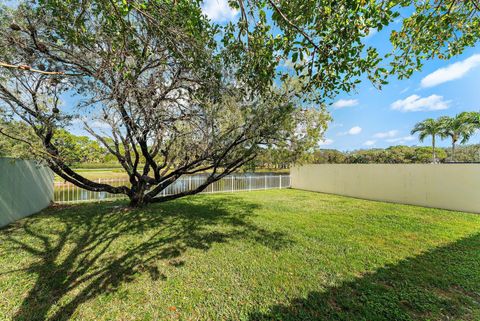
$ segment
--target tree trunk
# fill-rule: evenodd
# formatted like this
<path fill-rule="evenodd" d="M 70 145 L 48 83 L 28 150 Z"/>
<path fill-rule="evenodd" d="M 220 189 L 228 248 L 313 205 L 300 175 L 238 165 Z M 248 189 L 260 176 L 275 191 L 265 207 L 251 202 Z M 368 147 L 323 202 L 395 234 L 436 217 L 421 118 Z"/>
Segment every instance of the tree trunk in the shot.
<path fill-rule="evenodd" d="M 432 155 L 433 159 L 433 163 L 436 163 L 436 158 L 435 143 L 435 135 L 432 135 L 432 145 L 433 157 Z"/>
<path fill-rule="evenodd" d="M 129 208 L 130 207 L 135 208 L 139 208 L 144 206 L 146 204 L 145 199 L 143 196 L 144 195 L 135 195 L 130 198 Z"/>
<path fill-rule="evenodd" d="M 456 143 L 454 139 L 452 142 L 452 157 L 451 155 L 452 162 L 455 162 L 455 143 Z"/>
<path fill-rule="evenodd" d="M 139 182 L 136 184 L 132 185 L 129 197 L 130 199 L 129 207 L 137 208 L 142 207 L 147 204 L 146 190 L 146 186 L 145 182 Z"/>

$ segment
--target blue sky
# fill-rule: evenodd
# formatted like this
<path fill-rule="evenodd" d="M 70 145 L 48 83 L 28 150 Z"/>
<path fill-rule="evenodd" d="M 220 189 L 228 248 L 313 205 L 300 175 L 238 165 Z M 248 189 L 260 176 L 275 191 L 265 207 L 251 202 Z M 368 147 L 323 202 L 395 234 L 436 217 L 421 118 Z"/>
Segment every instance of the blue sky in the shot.
<path fill-rule="evenodd" d="M 421 71 L 415 73 L 409 80 L 397 80 L 392 77 L 389 84 L 383 87 L 381 91 L 374 88 L 367 82 L 362 83 L 358 88 L 357 93 L 340 95 L 334 104 L 329 109 L 332 115 L 333 119 L 325 136 L 323 147 L 334 148 L 342 150 L 349 150 L 372 147 L 386 147 L 397 144 L 414 145 L 430 145 L 430 140 L 420 144 L 416 137 L 412 137 L 408 134 L 415 123 L 426 118 L 434 118 L 445 115 L 452 116 L 463 111 L 480 111 L 480 47 L 466 49 L 463 54 L 448 61 L 438 60 L 427 61 Z M 369 40 L 375 45 L 381 47 L 389 47 L 387 32 L 382 31 L 372 36 Z M 480 143 L 480 134 L 477 133 L 469 142 L 474 143 Z M 439 143 L 443 146 L 447 146 L 451 143 L 447 140 Z"/>
<path fill-rule="evenodd" d="M 381 91 L 374 88 L 368 81 L 364 81 L 357 89 L 356 93 L 341 94 L 329 108 L 333 119 L 329 126 L 324 139 L 319 145 L 323 148 L 333 148 L 341 150 L 353 150 L 363 148 L 387 147 L 393 145 L 430 145 L 430 140 L 420 143 L 417 138 L 410 135 L 410 131 L 415 123 L 427 118 L 434 118 L 445 115 L 452 116 L 463 111 L 480 111 L 480 45 L 473 48 L 467 48 L 463 54 L 448 61 L 440 60 L 427 61 L 421 71 L 415 73 L 409 80 L 398 80 L 391 76 L 389 84 L 383 87 Z M 237 17 L 239 13 L 229 8 L 226 0 L 206 0 L 202 9 L 213 20 L 221 24 Z M 388 37 L 392 28 L 397 28 L 401 25 L 395 23 L 382 31 L 371 33 L 366 42 L 378 48 L 382 52 L 388 52 L 391 47 Z M 470 139 L 470 143 L 480 143 L 480 132 Z M 447 140 L 439 142 L 439 146 L 449 146 L 450 142 Z"/>

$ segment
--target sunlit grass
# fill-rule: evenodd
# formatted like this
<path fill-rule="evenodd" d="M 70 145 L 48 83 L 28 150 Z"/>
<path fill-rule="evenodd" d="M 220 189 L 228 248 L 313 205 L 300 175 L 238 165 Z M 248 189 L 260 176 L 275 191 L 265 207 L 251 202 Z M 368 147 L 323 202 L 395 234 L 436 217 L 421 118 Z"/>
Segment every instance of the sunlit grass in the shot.
<path fill-rule="evenodd" d="M 137 210 L 128 210 L 122 202 L 50 208 L 0 230 L 0 320 L 158 320 L 172 319 L 191 320 L 444 320 L 478 320 L 480 314 L 480 215 L 369 201 L 295 190 L 272 190 L 266 191 L 194 196 Z"/>

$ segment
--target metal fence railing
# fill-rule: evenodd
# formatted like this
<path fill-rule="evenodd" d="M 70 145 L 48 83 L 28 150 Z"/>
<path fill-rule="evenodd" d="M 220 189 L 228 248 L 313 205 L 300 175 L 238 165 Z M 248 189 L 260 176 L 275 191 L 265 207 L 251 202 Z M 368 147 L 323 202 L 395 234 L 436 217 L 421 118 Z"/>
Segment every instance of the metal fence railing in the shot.
<path fill-rule="evenodd" d="M 289 188 L 290 186 L 290 175 L 229 175 L 209 185 L 202 193 L 209 193 L 230 192 Z M 68 182 L 54 182 L 54 201 L 57 203 L 75 203 L 93 201 L 98 201 L 122 199 L 127 196 L 120 194 L 112 194 L 105 192 L 94 192 L 83 189 Z M 204 182 L 207 177 L 198 175 L 199 176 L 192 176 L 182 177 L 162 191 L 158 196 L 163 196 L 170 195 L 194 189 Z M 129 185 L 127 178 L 116 179 L 98 179 L 97 182 L 109 184 L 114 186 Z"/>

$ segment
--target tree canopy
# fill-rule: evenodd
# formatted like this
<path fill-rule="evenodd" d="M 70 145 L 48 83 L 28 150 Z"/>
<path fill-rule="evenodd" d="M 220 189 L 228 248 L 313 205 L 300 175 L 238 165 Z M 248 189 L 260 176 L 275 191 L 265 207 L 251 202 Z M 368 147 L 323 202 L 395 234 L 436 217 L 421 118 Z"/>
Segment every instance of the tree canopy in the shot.
<path fill-rule="evenodd" d="M 478 10 L 475 1 L 417 1 L 237 0 L 228 2 L 240 11 L 240 19 L 221 25 L 211 22 L 201 11 L 202 1 L 178 0 L 80 0 L 35 0 L 20 2 L 16 8 L 1 7 L 0 12 L 0 98 L 5 119 L 19 121 L 29 126 L 40 143 L 39 153 L 56 173 L 66 180 L 88 190 L 127 194 L 133 206 L 162 201 L 200 192 L 210 184 L 251 161 L 268 147 L 288 154 L 292 159 L 315 146 L 326 127 L 329 117 L 325 110 L 327 102 L 339 93 L 354 90 L 364 75 L 378 88 L 386 83 L 389 74 L 407 77 L 429 57 L 449 58 L 478 41 Z M 57 137 L 75 121 L 81 121 L 86 131 L 115 157 L 130 177 L 130 186 L 111 186 L 90 181 L 70 168 L 65 141 Z M 365 37 L 375 29 L 381 30 L 399 17 L 399 10 L 413 11 L 404 21 L 401 31 L 390 34 L 394 51 L 382 57 L 376 47 L 366 45 Z M 193 174 L 200 171 L 209 171 L 204 183 L 187 192 L 159 197 L 159 193 L 183 175 Z M 281 65 L 292 63 L 294 72 Z"/>

